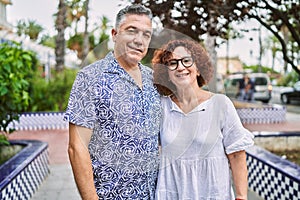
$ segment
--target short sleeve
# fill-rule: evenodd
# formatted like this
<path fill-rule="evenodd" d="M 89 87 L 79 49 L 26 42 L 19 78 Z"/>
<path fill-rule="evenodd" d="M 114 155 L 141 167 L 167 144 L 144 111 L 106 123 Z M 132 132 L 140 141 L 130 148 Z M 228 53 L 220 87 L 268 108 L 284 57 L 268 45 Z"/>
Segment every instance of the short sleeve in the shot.
<path fill-rule="evenodd" d="M 244 128 L 242 123 L 233 104 L 229 98 L 225 98 L 225 109 L 226 107 L 225 114 L 225 119 L 223 125 L 222 134 L 223 132 L 223 143 L 227 154 L 233 153 L 239 151 L 244 150 L 254 144 L 253 140 L 254 136 L 250 131 Z"/>
<path fill-rule="evenodd" d="M 92 129 L 94 128 L 95 120 L 95 105 L 92 97 L 93 97 L 92 91 L 93 91 L 93 80 L 85 73 L 81 71 L 77 73 L 77 75 L 75 80 L 73 84 L 69 99 L 68 106 L 66 112 L 64 116 L 64 120 L 77 125 Z"/>

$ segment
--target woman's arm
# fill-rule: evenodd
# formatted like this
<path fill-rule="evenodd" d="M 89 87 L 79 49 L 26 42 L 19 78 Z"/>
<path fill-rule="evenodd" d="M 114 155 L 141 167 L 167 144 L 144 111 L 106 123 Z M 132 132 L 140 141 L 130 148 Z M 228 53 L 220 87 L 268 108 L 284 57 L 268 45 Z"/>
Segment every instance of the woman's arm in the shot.
<path fill-rule="evenodd" d="M 235 188 L 236 194 L 236 198 L 238 199 L 247 200 L 248 182 L 248 173 L 246 161 L 246 153 L 243 149 L 242 151 L 235 152 L 228 155 L 228 160 L 229 158 L 230 165 L 232 172 L 233 180 Z"/>

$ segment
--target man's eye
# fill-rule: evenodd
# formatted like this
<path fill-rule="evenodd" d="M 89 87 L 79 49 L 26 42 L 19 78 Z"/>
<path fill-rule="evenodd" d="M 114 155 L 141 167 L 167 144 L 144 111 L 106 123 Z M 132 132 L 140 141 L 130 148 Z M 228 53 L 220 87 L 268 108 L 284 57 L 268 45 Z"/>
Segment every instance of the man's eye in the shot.
<path fill-rule="evenodd" d="M 137 33 L 137 30 L 135 29 L 127 29 L 127 31 L 129 34 L 133 34 Z"/>
<path fill-rule="evenodd" d="M 142 35 L 144 35 L 144 38 L 148 39 L 151 38 L 151 34 L 146 33 Z"/>

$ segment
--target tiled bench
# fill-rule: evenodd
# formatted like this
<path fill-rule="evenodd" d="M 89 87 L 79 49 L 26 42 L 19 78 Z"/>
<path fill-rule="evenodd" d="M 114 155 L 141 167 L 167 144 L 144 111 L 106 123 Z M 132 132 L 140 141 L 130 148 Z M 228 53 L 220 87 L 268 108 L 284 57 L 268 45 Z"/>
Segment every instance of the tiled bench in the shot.
<path fill-rule="evenodd" d="M 240 118 L 242 123 L 260 124 L 271 123 L 277 123 L 284 122 L 286 119 L 286 108 L 287 107 L 278 105 L 274 104 L 276 105 L 258 107 L 240 108 L 237 109 L 237 112 Z"/>

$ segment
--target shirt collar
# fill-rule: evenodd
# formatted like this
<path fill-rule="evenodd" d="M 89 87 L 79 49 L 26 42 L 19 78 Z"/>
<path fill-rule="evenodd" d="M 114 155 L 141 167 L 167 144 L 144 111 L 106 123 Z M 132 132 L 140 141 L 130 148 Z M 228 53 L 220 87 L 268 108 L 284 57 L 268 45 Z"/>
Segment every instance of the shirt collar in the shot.
<path fill-rule="evenodd" d="M 206 110 L 207 109 L 207 105 L 210 99 L 207 100 L 201 103 L 197 106 L 191 111 L 188 113 L 184 113 L 177 105 L 177 104 L 172 101 L 170 96 L 168 96 L 168 105 L 172 113 L 172 111 L 173 111 L 182 113 L 188 115 L 186 114 L 190 114 L 196 112 L 202 112 Z"/>
<path fill-rule="evenodd" d="M 106 55 L 105 60 L 107 61 L 108 65 L 106 65 L 106 67 L 104 71 L 104 72 L 113 73 L 117 73 L 122 74 L 126 72 L 120 65 L 114 55 L 112 51 L 110 52 Z M 145 71 L 142 66 L 141 63 L 138 63 L 138 65 L 142 73 L 142 75 Z"/>
<path fill-rule="evenodd" d="M 125 78 L 125 79 L 133 81 L 133 80 L 129 75 L 120 65 L 114 55 L 112 51 L 108 53 L 104 59 L 105 61 L 103 72 L 106 73 L 110 73 L 117 74 L 121 77 Z M 140 63 L 138 63 L 138 65 L 141 71 L 143 84 L 143 88 L 154 85 L 153 84 L 152 79 L 152 71 L 145 66 Z"/>

